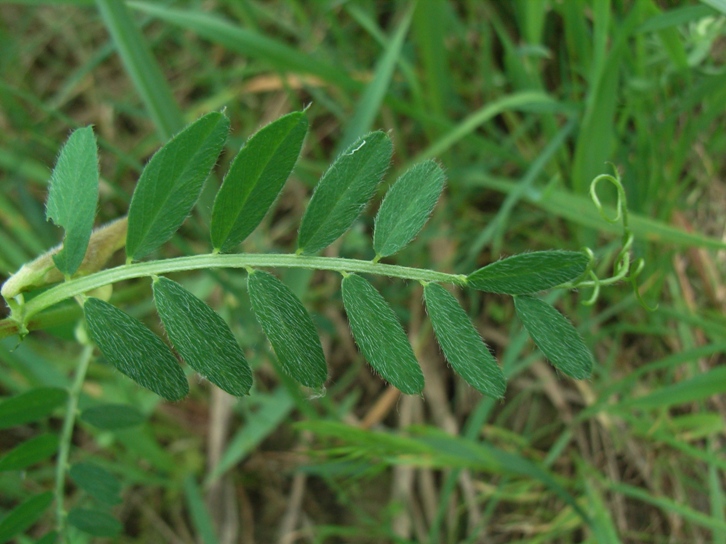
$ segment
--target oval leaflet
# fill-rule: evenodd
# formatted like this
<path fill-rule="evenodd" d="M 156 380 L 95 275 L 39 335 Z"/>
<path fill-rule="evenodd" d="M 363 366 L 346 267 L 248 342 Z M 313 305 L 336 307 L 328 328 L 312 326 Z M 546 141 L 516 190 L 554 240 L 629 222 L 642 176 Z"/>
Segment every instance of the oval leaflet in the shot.
<path fill-rule="evenodd" d="M 383 378 L 406 394 L 419 394 L 424 388 L 424 377 L 404 330 L 391 307 L 374 287 L 360 275 L 351 274 L 344 277 L 342 284 L 342 296 L 350 327 L 355 340 L 367 361 Z"/>
<path fill-rule="evenodd" d="M 377 131 L 368 134 L 357 140 L 336 159 L 319 181 L 302 219 L 298 239 L 298 251 L 307 254 L 314 253 L 325 248 L 347 231 L 372 197 L 390 162 L 393 150 L 391 141 L 387 134 Z"/>
<path fill-rule="evenodd" d="M 557 250 L 549 250 L 514 255 L 492 263 L 474 272 L 467 277 L 467 285 L 475 289 L 487 292 L 512 295 L 531 294 L 551 288 L 576 279 L 584 273 L 589 262 L 589 257 L 581 252 Z"/>
<path fill-rule="evenodd" d="M 158 313 L 171 342 L 184 361 L 202 376 L 225 391 L 236 396 L 247 395 L 252 385 L 252 375 L 251 370 L 242 351 L 225 321 L 205 303 L 188 291 L 178 283 L 160 276 L 153 283 L 154 299 Z"/>
<path fill-rule="evenodd" d="M 429 282 L 424 289 L 425 304 L 438 341 L 447 359 L 457 373 L 470 385 L 484 394 L 497 398 L 503 397 L 506 386 L 506 380 L 494 357 L 490 352 L 464 310 L 453 295 L 440 285 Z"/>
<path fill-rule="evenodd" d="M 433 159 L 414 166 L 405 172 L 388 191 L 380 207 L 375 220 L 374 238 L 373 243 L 377 256 L 382 257 L 389 256 L 401 250 L 413 240 L 424 226 L 432 212 L 444 187 L 445 177 L 443 170 Z"/>
<path fill-rule="evenodd" d="M 218 250 L 229 251 L 244 240 L 259 224 L 279 194 L 297 161 L 308 127 L 308 123 L 304 112 L 294 112 L 277 119 L 254 134 L 239 151 L 228 171 L 215 199 L 210 229 L 213 246 Z"/>
<path fill-rule="evenodd" d="M 84 311 L 89 335 L 99 348 L 106 359 L 120 371 L 139 384 L 168 400 L 179 400 L 188 394 L 188 385 L 185 375 L 176 358 L 166 344 L 139 321 L 108 303 L 97 298 L 89 297 L 84 301 Z"/>
<path fill-rule="evenodd" d="M 318 389 L 323 386 L 327 377 L 327 366 L 318 334 L 310 316 L 302 304 L 288 287 L 273 275 L 263 271 L 253 270 L 248 277 L 248 288 L 253 311 L 272 346 L 284 371 L 294 379 L 305 386 Z"/>
<path fill-rule="evenodd" d="M 518 317 L 537 346 L 556 368 L 572 378 L 579 379 L 585 379 L 590 375 L 593 363 L 592 356 L 580 335 L 571 323 L 558 311 L 552 306 L 543 300 L 529 296 L 514 296 L 515 309 Z"/>

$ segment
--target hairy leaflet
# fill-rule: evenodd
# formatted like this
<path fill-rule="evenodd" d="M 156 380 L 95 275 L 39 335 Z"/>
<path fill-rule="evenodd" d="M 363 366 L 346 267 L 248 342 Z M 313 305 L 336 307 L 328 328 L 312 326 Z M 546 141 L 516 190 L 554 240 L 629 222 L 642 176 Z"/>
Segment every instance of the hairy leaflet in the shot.
<path fill-rule="evenodd" d="M 52 257 L 55 264 L 63 275 L 70 276 L 75 273 L 83 261 L 92 231 L 98 197 L 99 175 L 96 139 L 92 127 L 88 126 L 74 131 L 60 152 L 56 165 L 51 176 L 49 193 L 46 210 L 46 217 L 65 229 L 65 234 L 62 249 Z"/>
<path fill-rule="evenodd" d="M 405 332 L 392 309 L 376 289 L 366 280 L 359 275 L 351 274 L 344 277 L 342 284 L 342 296 L 350 327 L 356 342 L 370 365 L 386 380 L 406 394 L 419 394 L 424 386 L 424 378 Z"/>
<path fill-rule="evenodd" d="M 126 252 L 129 260 L 138 260 L 157 248 L 172 236 L 185 220 L 198 198 L 204 184 L 221 151 L 229 130 L 229 121 L 222 113 L 212 112 L 202 117 L 184 129 L 166 144 L 153 156 L 144 169 L 135 190 L 129 207 Z"/>
<path fill-rule="evenodd" d="M 536 293 L 556 286 L 580 277 L 585 271 L 589 262 L 588 256 L 581 252 L 554 250 L 549 250 L 515 255 L 490 264 L 476 271 L 468 276 L 467 282 L 470 287 L 483 291 L 502 294 L 517 295 Z"/>
<path fill-rule="evenodd" d="M 184 361 L 202 376 L 231 395 L 240 396 L 247 395 L 252 384 L 252 374 L 244 355 L 226 322 L 204 302 L 188 291 L 178 283 L 160 276 L 153 283 L 154 300 L 160 317 L 171 342 Z"/>

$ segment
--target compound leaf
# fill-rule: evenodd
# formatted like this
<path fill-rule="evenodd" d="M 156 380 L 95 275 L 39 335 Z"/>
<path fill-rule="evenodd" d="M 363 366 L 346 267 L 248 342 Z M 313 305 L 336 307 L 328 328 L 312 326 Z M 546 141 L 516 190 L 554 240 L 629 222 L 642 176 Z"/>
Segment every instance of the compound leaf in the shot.
<path fill-rule="evenodd" d="M 304 112 L 294 112 L 280 118 L 261 129 L 247 141 L 235 158 L 215 199 L 211 222 L 211 238 L 215 250 L 229 251 L 244 240 L 259 224 L 281 191 L 299 156 L 308 127 L 308 122 Z"/>
<path fill-rule="evenodd" d="M 272 346 L 284 371 L 297 381 L 305 386 L 317 389 L 321 388 L 327 378 L 327 366 L 318 334 L 310 316 L 300 301 L 287 286 L 274 276 L 266 272 L 256 270 L 251 272 L 248 278 L 248 289 L 253 310 Z"/>
<path fill-rule="evenodd" d="M 243 353 L 226 322 L 205 303 L 176 282 L 160 276 L 153 284 L 154 298 L 157 310 L 169 338 L 177 351 L 184 361 L 201 375 L 225 391 L 236 396 L 247 395 L 252 384 L 252 373 Z"/>
<path fill-rule="evenodd" d="M 590 375 L 593 363 L 592 356 L 580 335 L 571 323 L 558 311 L 552 306 L 543 300 L 529 296 L 515 296 L 514 301 L 516 313 L 536 345 L 555 367 L 568 376 L 577 379 L 584 379 Z"/>
<path fill-rule="evenodd" d="M 69 475 L 76 485 L 101 502 L 111 505 L 118 504 L 121 500 L 120 495 L 121 486 L 118 480 L 110 473 L 107 470 L 96 464 L 87 462 L 72 465 L 69 471 Z"/>
<path fill-rule="evenodd" d="M 128 259 L 133 260 L 140 259 L 168 240 L 181 225 L 198 199 L 203 185 L 218 157 L 229 130 L 229 120 L 220 112 L 212 112 L 202 117 L 187 127 L 156 152 L 144 169 L 133 194 L 129 209 L 126 248 Z"/>
<path fill-rule="evenodd" d="M 40 387 L 25 392 L 10 398 L 0 403 L 0 429 L 8 428 L 39 420 L 47 416 L 57 407 L 64 403 L 68 396 L 67 390 L 59 388 L 45 387 Z"/>
<path fill-rule="evenodd" d="M 406 394 L 419 394 L 424 386 L 424 378 L 405 332 L 391 307 L 374 287 L 361 276 L 350 274 L 342 280 L 342 296 L 350 327 L 355 340 L 367 361 L 383 378 Z"/>
<path fill-rule="evenodd" d="M 185 375 L 177 360 L 167 345 L 139 321 L 108 303 L 96 298 L 88 297 L 83 305 L 89 336 L 95 342 L 106 359 L 124 374 L 142 386 L 168 400 L 179 400 L 188 394 L 188 385 Z"/>
<path fill-rule="evenodd" d="M 503 397 L 506 386 L 506 380 L 494 357 L 485 344 L 469 318 L 454 296 L 439 284 L 429 283 L 424 288 L 425 304 L 437 338 L 446 358 L 458 374 L 473 387 L 484 394 L 497 398 Z"/>
<path fill-rule="evenodd" d="M 99 176 L 97 146 L 92 127 L 88 126 L 74 131 L 63 146 L 51 176 L 49 193 L 46 209 L 46 217 L 65 230 L 63 246 L 53 257 L 54 262 L 59 271 L 67 276 L 74 274 L 82 263 L 92 231 L 98 198 Z"/>
<path fill-rule="evenodd" d="M 502 294 L 519 295 L 535 293 L 561 284 L 576 279 L 584 273 L 589 262 L 588 256 L 581 252 L 557 250 L 549 250 L 515 255 L 490 264 L 470 274 L 467 279 L 467 284 L 472 288 L 483 291 Z"/>
<path fill-rule="evenodd" d="M 375 221 L 374 240 L 374 249 L 379 257 L 385 257 L 394 254 L 411 242 L 423 227 L 434 208 L 444 186 L 445 176 L 440 166 L 433 159 L 414 166 L 405 172 L 388 191 L 380 207 Z"/>
<path fill-rule="evenodd" d="M 390 138 L 382 130 L 367 134 L 356 141 L 340 155 L 322 177 L 317 186 L 303 217 L 298 238 L 299 251 L 307 254 L 314 253 L 326 247 L 342 235 L 352 224 L 373 195 L 377 186 L 389 165 L 393 150 Z"/>

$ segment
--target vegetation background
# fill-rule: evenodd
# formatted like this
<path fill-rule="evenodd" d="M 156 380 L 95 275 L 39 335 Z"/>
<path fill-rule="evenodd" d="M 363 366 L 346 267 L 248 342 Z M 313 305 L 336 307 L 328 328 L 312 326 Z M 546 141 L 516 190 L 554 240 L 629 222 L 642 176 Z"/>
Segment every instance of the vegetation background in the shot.
<path fill-rule="evenodd" d="M 626 285 L 604 289 L 596 306 L 581 305 L 590 293 L 555 293 L 558 306 L 573 319 L 596 357 L 591 380 L 577 382 L 558 376 L 525 337 L 508 298 L 467 291 L 458 294 L 511 380 L 503 402 L 483 398 L 454 376 L 441 356 L 422 307 L 420 285 L 389 281 L 376 282 L 402 318 L 427 378 L 423 398 L 402 396 L 369 371 L 351 340 L 340 301 L 339 282 L 331 273 L 279 272 L 313 313 L 324 342 L 331 376 L 326 396 L 311 399 L 275 371 L 270 351 L 248 307 L 242 274 L 229 271 L 175 277 L 212 304 L 230 323 L 256 372 L 253 395 L 238 401 L 199 381 L 183 403 L 165 403 L 101 364 L 93 364 L 83 390 L 86 398 L 131 404 L 145 413 L 144 425 L 127 431 L 103 432 L 81 423 L 74 431 L 72 461 L 94 458 L 122 481 L 124 502 L 112 510 L 125 527 L 116 542 L 651 542 L 726 543 L 725 445 L 726 261 L 726 4 L 719 0 L 698 3 L 645 0 L 342 2 L 202 0 L 144 2 L 36 1 L 0 2 L 0 273 L 6 276 L 59 241 L 59 232 L 43 218 L 47 181 L 55 156 L 72 128 L 93 123 L 100 142 L 102 182 L 98 224 L 123 216 L 142 165 L 170 135 L 203 113 L 225 107 L 234 129 L 223 163 L 227 163 L 245 139 L 268 121 L 309 104 L 310 129 L 302 159 L 275 210 L 243 246 L 250 252 L 293 252 L 297 226 L 314 183 L 342 147 L 370 128 L 390 129 L 396 151 L 389 179 L 422 157 L 437 157 L 447 170 L 448 186 L 426 230 L 395 262 L 465 274 L 500 257 L 533 249 L 595 247 L 603 271 L 611 267 L 620 242 L 617 228 L 601 220 L 586 193 L 592 179 L 615 165 L 623 175 L 637 239 L 636 255 L 647 259 L 640 292 L 658 310 L 646 312 Z M 72 340 L 78 313 L 63 312 L 49 330 L 0 342 L 0 395 L 8 397 L 40 385 L 67 386 L 82 349 Z M 26 470 L 0 472 L 0 513 L 53 484 L 51 460 Z M 196 211 L 162 255 L 209 252 L 207 219 L 219 180 L 212 178 Z M 147 281 L 116 285 L 113 302 L 157 327 Z M 326 253 L 371 258 L 371 212 Z M 47 421 L 0 431 L 0 453 L 40 433 L 58 431 L 62 410 Z M 17 541 L 29 542 L 53 526 L 49 516 Z M 85 496 L 70 486 L 66 502 L 81 505 Z M 566 492 L 574 496 L 586 517 L 566 502 Z"/>

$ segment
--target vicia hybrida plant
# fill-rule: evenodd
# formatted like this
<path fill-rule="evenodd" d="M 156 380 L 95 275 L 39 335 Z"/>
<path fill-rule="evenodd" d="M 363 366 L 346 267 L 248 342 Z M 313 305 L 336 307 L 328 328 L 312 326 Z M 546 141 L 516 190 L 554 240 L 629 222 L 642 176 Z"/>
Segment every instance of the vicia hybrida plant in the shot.
<path fill-rule="evenodd" d="M 319 256 L 320 252 L 346 233 L 373 197 L 391 162 L 393 147 L 388 134 L 377 130 L 360 138 L 339 155 L 317 184 L 300 224 L 296 252 L 288 254 L 253 254 L 236 252 L 274 204 L 299 157 L 309 127 L 305 112 L 293 112 L 278 119 L 251 136 L 233 161 L 216 196 L 210 220 L 211 252 L 161 260 L 143 260 L 173 236 L 192 210 L 225 144 L 230 123 L 223 113 L 213 112 L 199 118 L 162 147 L 146 165 L 135 189 L 127 216 L 93 231 L 99 184 L 97 146 L 91 126 L 74 131 L 61 151 L 52 175 L 46 217 L 65 230 L 63 244 L 25 265 L 2 286 L 2 294 L 12 313 L 0 323 L 0 336 L 23 335 L 42 326 L 42 313 L 57 304 L 75 298 L 85 314 L 84 333 L 116 369 L 167 400 L 180 400 L 188 394 L 188 382 L 178 358 L 215 385 L 236 397 L 249 394 L 254 375 L 227 322 L 202 300 L 166 275 L 174 272 L 235 267 L 245 271 L 251 307 L 284 372 L 301 385 L 322 392 L 328 375 L 323 349 L 313 320 L 294 292 L 267 269 L 296 268 L 323 270 L 340 273 L 342 299 L 352 334 L 362 354 L 380 376 L 406 394 L 420 394 L 425 380 L 406 334 L 393 309 L 365 276 L 388 276 L 422 283 L 425 307 L 443 354 L 456 372 L 475 389 L 494 398 L 504 397 L 506 382 L 501 369 L 454 294 L 445 285 L 512 296 L 517 315 L 539 349 L 561 373 L 577 379 L 587 378 L 594 361 L 578 332 L 565 317 L 536 294 L 552 288 L 594 287 L 593 302 L 601 285 L 637 277 L 642 262 L 631 272 L 630 249 L 633 239 L 627 227 L 625 196 L 617 176 L 602 175 L 593 182 L 593 201 L 604 215 L 594 187 L 603 179 L 612 182 L 619 191 L 618 216 L 626 229 L 614 276 L 601 281 L 593 272 L 593 252 L 553 250 L 525 253 L 504 258 L 467 274 L 451 274 L 383 262 L 411 243 L 424 226 L 445 186 L 444 170 L 433 159 L 412 166 L 391 186 L 377 212 L 373 236 L 374 260 L 361 260 Z M 70 392 L 51 388 L 35 389 L 0 404 L 0 428 L 36 420 L 66 401 L 68 414 L 60 438 L 44 436 L 21 444 L 20 459 L 59 451 L 56 496 L 58 517 L 82 529 L 92 522 L 106 528 L 95 534 L 114 534 L 118 523 L 103 512 L 80 510 L 63 513 L 63 484 L 78 396 L 93 350 L 88 346 Z M 108 302 L 108 288 L 118 281 L 150 276 L 154 303 L 169 342 L 163 340 L 138 320 Z M 119 499 L 116 481 L 96 465 L 73 464 L 68 473 L 80 488 L 111 504 Z M 86 408 L 79 417 L 99 427 L 114 428 L 128 424 L 129 412 L 111 406 Z M 24 504 L 24 515 L 46 510 L 53 494 L 40 494 Z M 103 269 L 112 254 L 125 247 L 125 265 Z"/>

